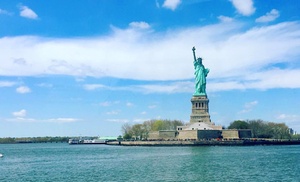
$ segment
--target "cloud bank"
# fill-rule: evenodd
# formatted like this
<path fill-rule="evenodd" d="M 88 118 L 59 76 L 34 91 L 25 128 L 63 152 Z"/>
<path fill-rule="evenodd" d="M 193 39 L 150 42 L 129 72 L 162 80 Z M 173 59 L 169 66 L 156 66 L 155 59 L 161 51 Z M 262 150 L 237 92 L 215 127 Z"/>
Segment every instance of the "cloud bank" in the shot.
<path fill-rule="evenodd" d="M 97 37 L 67 38 L 69 39 L 32 36 L 0 37 L 0 50 L 4 50 L 0 57 L 1 62 L 0 75 L 5 76 L 65 75 L 84 77 L 88 76 L 95 77 L 110 77 L 126 79 L 143 80 L 170 81 L 169 85 L 156 85 L 155 90 L 163 89 L 176 90 L 178 84 L 185 84 L 187 90 L 190 86 L 186 80 L 193 80 L 192 47 L 197 46 L 196 55 L 203 57 L 203 64 L 212 70 L 208 76 L 210 88 L 215 91 L 227 89 L 268 88 L 300 88 L 300 85 L 296 78 L 300 77 L 300 70 L 297 61 L 300 57 L 300 22 L 286 22 L 268 26 L 259 26 L 248 29 L 242 24 L 238 22 L 223 22 L 212 25 L 173 30 L 162 32 L 155 32 L 147 22 L 132 22 L 126 30 L 113 27 L 110 35 Z M 108 88 L 103 84 L 86 84 L 84 89 L 89 90 Z M 30 89 L 23 86 L 18 88 L 18 93 L 29 93 Z M 135 89 L 154 88 L 154 84 L 135 87 Z M 11 84 L 2 82 L 2 85 Z"/>

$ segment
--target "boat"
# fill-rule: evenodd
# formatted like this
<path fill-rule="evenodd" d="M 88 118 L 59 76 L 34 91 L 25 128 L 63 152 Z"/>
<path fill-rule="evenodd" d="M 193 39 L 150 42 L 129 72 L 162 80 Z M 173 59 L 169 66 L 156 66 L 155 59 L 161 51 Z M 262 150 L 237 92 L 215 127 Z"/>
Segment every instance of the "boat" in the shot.
<path fill-rule="evenodd" d="M 84 138 L 80 137 L 81 138 L 73 138 L 69 139 L 68 143 L 71 145 L 78 144 L 105 144 L 110 141 L 116 141 L 117 139 L 117 137 L 100 137 L 93 139 L 88 138 Z"/>
<path fill-rule="evenodd" d="M 106 140 L 90 139 L 69 139 L 68 143 L 72 145 L 73 144 L 106 144 Z"/>
<path fill-rule="evenodd" d="M 3 157 L 3 154 L 0 153 L 0 158 Z"/>

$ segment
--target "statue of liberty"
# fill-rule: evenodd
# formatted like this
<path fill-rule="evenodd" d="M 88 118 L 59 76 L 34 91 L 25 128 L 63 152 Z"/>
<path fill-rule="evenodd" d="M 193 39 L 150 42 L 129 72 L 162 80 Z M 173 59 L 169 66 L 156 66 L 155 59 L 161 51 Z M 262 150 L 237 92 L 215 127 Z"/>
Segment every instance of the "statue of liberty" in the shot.
<path fill-rule="evenodd" d="M 194 71 L 195 79 L 195 91 L 193 95 L 195 96 L 199 96 L 206 95 L 206 79 L 208 72 L 209 74 L 209 69 L 206 69 L 202 63 L 202 58 L 198 57 L 196 60 L 195 47 L 192 48 L 194 59 L 194 65 L 195 73 Z"/>

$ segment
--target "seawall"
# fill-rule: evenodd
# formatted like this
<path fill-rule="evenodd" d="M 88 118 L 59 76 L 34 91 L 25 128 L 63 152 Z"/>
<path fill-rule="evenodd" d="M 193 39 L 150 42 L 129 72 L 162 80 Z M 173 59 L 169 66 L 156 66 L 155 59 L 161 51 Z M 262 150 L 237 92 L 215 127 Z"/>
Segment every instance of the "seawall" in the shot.
<path fill-rule="evenodd" d="M 178 140 L 174 141 L 124 141 L 118 142 L 116 141 L 112 142 L 108 142 L 107 145 L 111 145 L 132 146 L 244 146 L 265 145 L 298 145 L 300 144 L 300 140 L 266 140 L 268 139 L 262 140 L 256 140 L 250 139 L 252 140 L 211 140 L 191 141 L 182 141 Z"/>

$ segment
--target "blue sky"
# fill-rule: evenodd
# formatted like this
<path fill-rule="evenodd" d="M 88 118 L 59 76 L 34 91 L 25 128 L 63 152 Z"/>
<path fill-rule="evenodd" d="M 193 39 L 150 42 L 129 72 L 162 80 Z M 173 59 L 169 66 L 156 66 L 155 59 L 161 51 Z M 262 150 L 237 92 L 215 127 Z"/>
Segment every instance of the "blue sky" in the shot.
<path fill-rule="evenodd" d="M 196 55 L 202 57 L 204 65 L 211 70 L 207 78 L 207 93 L 210 100 L 210 112 L 212 121 L 218 125 L 228 126 L 230 122 L 239 119 L 259 119 L 275 122 L 284 122 L 296 131 L 300 131 L 300 13 L 300 3 L 293 0 L 271 0 L 267 1 L 249 0 L 145 0 L 126 1 L 114 0 L 42 1 L 28 1 L 0 0 L 0 137 L 45 136 L 115 136 L 121 134 L 121 126 L 125 123 L 139 123 L 151 119 L 177 119 L 188 122 L 191 111 L 190 100 L 194 91 L 193 58 L 192 47 L 196 46 Z"/>

